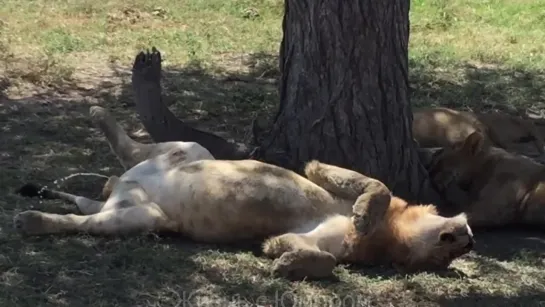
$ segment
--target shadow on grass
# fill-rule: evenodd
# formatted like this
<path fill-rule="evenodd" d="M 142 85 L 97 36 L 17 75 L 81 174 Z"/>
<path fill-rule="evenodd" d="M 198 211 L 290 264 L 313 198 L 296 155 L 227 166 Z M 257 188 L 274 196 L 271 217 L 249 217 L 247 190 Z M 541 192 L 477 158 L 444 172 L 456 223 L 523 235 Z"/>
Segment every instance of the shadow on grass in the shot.
<path fill-rule="evenodd" d="M 108 108 L 121 124 L 139 140 L 150 141 L 136 132 L 141 127 L 134 109 L 129 68 L 112 66 L 99 83 L 73 81 L 53 88 L 23 89 L 16 96 L 9 90 L 12 80 L 4 80 L 0 85 L 0 124 L 3 134 L 0 143 L 0 183 L 7 193 L 3 198 L 0 215 L 0 285 L 0 305 L 54 305 L 58 306 L 103 305 L 161 305 L 174 306 L 185 299 L 208 300 L 208 304 L 236 301 L 240 306 L 245 303 L 278 305 L 278 296 L 296 290 L 300 298 L 346 296 L 352 293 L 361 294 L 369 304 L 383 303 L 408 306 L 417 302 L 425 305 L 484 302 L 501 303 L 498 298 L 477 293 L 473 302 L 468 296 L 444 299 L 428 294 L 398 292 L 400 284 L 384 281 L 398 279 L 402 276 L 387 268 L 360 268 L 340 269 L 340 282 L 326 282 L 291 283 L 269 276 L 270 260 L 254 256 L 257 246 L 234 247 L 198 244 L 180 238 L 148 236 L 124 238 L 101 238 L 82 235 L 30 238 L 22 238 L 11 231 L 11 219 L 16 212 L 32 208 L 50 212 L 67 213 L 76 211 L 73 207 L 57 201 L 41 201 L 22 198 L 11 193 L 22 184 L 29 181 L 54 187 L 53 180 L 78 172 L 94 172 L 106 175 L 119 175 L 123 171 L 100 132 L 94 127 L 88 116 L 89 105 L 97 104 Z M 244 141 L 249 139 L 249 126 L 255 117 L 270 117 L 276 110 L 278 95 L 274 79 L 277 75 L 275 56 L 260 54 L 247 56 L 245 60 L 233 66 L 244 70 L 243 74 L 220 68 L 204 68 L 197 62 L 183 68 L 165 67 L 163 87 L 166 102 L 177 116 L 199 127 Z M 531 81 L 523 82 L 513 78 L 517 72 L 487 70 L 468 74 L 465 82 L 451 82 L 423 66 L 415 68 L 412 64 L 413 103 L 420 105 L 434 103 L 463 105 L 495 100 L 501 103 L 537 100 L 542 94 L 541 76 L 528 74 Z M 487 257 L 511 261 L 525 248 L 542 254 L 543 234 L 534 234 L 540 242 L 514 234 L 478 235 L 477 252 Z M 58 188 L 96 199 L 105 178 L 82 177 L 65 182 Z M 465 288 L 464 279 L 446 276 L 441 278 Z M 283 306 L 297 305 L 297 298 L 284 297 Z M 487 76 L 486 83 L 481 77 L 473 78 L 479 74 Z M 421 287 L 429 288 L 424 277 Z M 475 92 L 475 88 L 494 89 Z"/>
<path fill-rule="evenodd" d="M 437 294 L 435 289 L 431 289 L 426 285 L 420 282 L 410 281 L 405 283 L 405 289 L 418 294 L 421 297 L 425 297 L 436 306 L 506 306 L 543 306 L 545 303 L 545 291 L 530 287 L 523 287 L 517 291 L 519 293 L 508 295 L 497 293 L 478 293 L 473 289 L 470 288 L 468 292 L 461 289 L 449 289 L 451 293 L 443 294 Z M 426 301 L 421 301 L 417 298 L 415 301 L 419 307 L 423 302 L 427 306 Z"/>
<path fill-rule="evenodd" d="M 504 229 L 484 230 L 476 233 L 477 244 L 475 246 L 475 250 L 480 254 L 501 261 L 508 261 L 516 259 L 523 261 L 534 261 L 530 258 L 534 258 L 535 261 L 543 263 L 545 259 L 545 233 L 542 231 L 531 229 L 511 228 L 513 229 Z"/>
<path fill-rule="evenodd" d="M 525 108 L 536 105 L 542 108 L 545 106 L 545 76 L 543 71 L 537 70 L 531 71 L 520 68 L 502 68 L 491 65 L 481 65 L 464 63 L 452 65 L 445 67 L 432 63 L 418 63 L 411 60 L 410 75 L 410 81 L 412 90 L 411 95 L 412 102 L 415 107 L 440 106 L 454 108 L 461 108 L 465 107 L 477 110 L 496 108 L 509 109 L 513 107 L 520 107 Z"/>
<path fill-rule="evenodd" d="M 461 306 L 512 306 L 529 306 L 545 306 L 545 298 L 544 293 L 524 293 L 513 296 L 496 295 L 474 294 L 465 297 L 449 298 L 438 298 L 437 303 L 441 306 L 449 307 L 450 306 L 454 307 Z"/>
<path fill-rule="evenodd" d="M 255 294 L 283 291 L 288 284 L 272 280 L 267 284 L 256 283 L 255 276 L 267 276 L 269 268 L 251 254 L 240 253 L 255 250 L 255 246 L 221 247 L 194 243 L 182 238 L 162 237 L 155 239 L 144 236 L 125 238 L 100 238 L 81 235 L 22 238 L 12 231 L 12 216 L 23 210 L 34 209 L 57 213 L 75 213 L 76 208 L 58 201 L 43 201 L 18 197 L 13 192 L 25 182 L 34 182 L 96 199 L 106 179 L 90 177 L 77 177 L 57 185 L 52 181 L 77 172 L 93 172 L 105 175 L 119 175 L 123 171 L 101 133 L 93 125 L 88 115 L 90 105 L 97 104 L 108 108 L 127 130 L 134 132 L 141 126 L 133 109 L 129 69 L 113 66 L 111 72 L 105 72 L 104 82 L 89 86 L 90 80 L 75 80 L 49 88 L 30 87 L 21 89 L 10 88 L 11 80 L 3 80 L 1 86 L 0 123 L 3 133 L 0 143 L 0 182 L 7 193 L 3 198 L 0 219 L 0 271 L 4 272 L 0 278 L 0 305 L 12 306 L 35 305 L 80 306 L 89 305 L 115 305 L 134 306 L 147 301 L 151 304 L 176 305 L 188 295 L 198 300 L 200 296 L 210 299 L 224 300 L 245 288 Z M 173 110 L 184 118 L 191 117 L 202 126 L 227 133 L 238 132 L 244 138 L 244 130 L 257 112 L 266 112 L 271 105 L 267 100 L 275 88 L 266 82 L 258 88 L 248 81 L 223 81 L 222 76 L 206 75 L 193 66 L 179 70 L 169 70 L 165 72 L 166 100 L 184 100 L 185 104 L 173 106 Z M 238 270 L 239 261 L 253 261 L 248 268 Z"/>

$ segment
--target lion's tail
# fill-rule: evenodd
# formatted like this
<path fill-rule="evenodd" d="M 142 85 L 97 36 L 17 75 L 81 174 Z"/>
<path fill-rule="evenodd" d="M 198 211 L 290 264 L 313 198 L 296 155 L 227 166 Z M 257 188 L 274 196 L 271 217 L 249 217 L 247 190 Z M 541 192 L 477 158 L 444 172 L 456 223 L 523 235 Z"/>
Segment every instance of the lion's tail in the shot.
<path fill-rule="evenodd" d="M 64 200 L 76 204 L 76 200 L 78 196 L 68 193 L 48 189 L 45 187 L 41 186 L 32 183 L 28 183 L 17 189 L 16 193 L 22 196 L 27 197 L 39 197 L 43 199 L 57 199 Z"/>

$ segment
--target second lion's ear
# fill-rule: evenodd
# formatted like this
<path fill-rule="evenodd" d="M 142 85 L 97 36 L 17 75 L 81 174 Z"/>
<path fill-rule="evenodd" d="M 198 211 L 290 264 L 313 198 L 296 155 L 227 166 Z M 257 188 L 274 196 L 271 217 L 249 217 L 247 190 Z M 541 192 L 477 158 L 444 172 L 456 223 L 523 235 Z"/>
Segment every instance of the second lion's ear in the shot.
<path fill-rule="evenodd" d="M 484 136 L 481 132 L 477 131 L 475 131 L 466 138 L 463 142 L 463 143 L 461 147 L 461 151 L 470 156 L 474 156 L 480 152 L 483 148 L 484 142 Z"/>

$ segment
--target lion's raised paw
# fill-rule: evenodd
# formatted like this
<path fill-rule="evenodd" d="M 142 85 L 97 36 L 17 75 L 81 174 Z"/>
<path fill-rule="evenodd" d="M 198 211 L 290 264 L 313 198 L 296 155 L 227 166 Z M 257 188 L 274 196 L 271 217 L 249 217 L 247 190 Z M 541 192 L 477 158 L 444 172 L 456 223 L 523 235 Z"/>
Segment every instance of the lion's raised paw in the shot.
<path fill-rule="evenodd" d="M 42 212 L 33 210 L 28 210 L 30 211 L 25 211 L 18 214 L 14 216 L 13 223 L 13 227 L 20 233 L 26 235 L 36 235 L 44 232 L 46 222 Z"/>
<path fill-rule="evenodd" d="M 333 276 L 333 270 L 336 265 L 336 260 L 334 256 L 326 252 L 310 250 L 295 250 L 297 251 L 287 252 L 273 262 L 273 266 L 272 270 L 274 275 L 283 277 L 292 280 L 300 280 L 305 278 L 310 279 L 319 279 Z"/>
<path fill-rule="evenodd" d="M 368 193 L 366 194 L 362 194 L 357 200 L 353 207 L 353 212 L 352 221 L 357 231 L 362 235 L 367 235 L 372 232 L 378 225 L 384 221 L 384 218 L 392 200 L 390 193 Z"/>

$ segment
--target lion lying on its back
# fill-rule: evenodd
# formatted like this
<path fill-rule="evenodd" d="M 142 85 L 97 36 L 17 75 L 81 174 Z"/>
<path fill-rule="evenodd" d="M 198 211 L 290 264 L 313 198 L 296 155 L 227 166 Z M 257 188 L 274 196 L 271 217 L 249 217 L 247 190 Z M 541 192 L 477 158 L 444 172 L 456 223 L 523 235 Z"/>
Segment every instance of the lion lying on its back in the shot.
<path fill-rule="evenodd" d="M 446 268 L 453 259 L 466 253 L 473 247 L 472 233 L 463 214 L 450 219 L 437 215 L 435 206 L 408 206 L 403 200 L 391 196 L 387 188 L 379 182 L 352 171 L 313 161 L 306 166 L 307 179 L 291 171 L 253 160 L 231 161 L 203 160 L 181 165 L 169 164 L 179 152 L 174 150 L 138 164 L 120 177 L 107 201 L 103 203 L 80 197 L 71 197 L 84 215 L 62 215 L 33 211 L 25 211 L 15 216 L 14 221 L 17 230 L 28 235 L 79 232 L 101 235 L 149 231 L 182 233 L 199 242 L 229 243 L 247 239 L 262 239 L 272 236 L 264 244 L 265 254 L 278 259 L 274 269 L 285 276 L 302 277 L 317 277 L 330 274 L 337 261 L 372 264 L 392 264 L 409 269 Z"/>
<path fill-rule="evenodd" d="M 82 232 L 98 235 L 109 235 L 150 231 L 180 233 L 200 242 L 228 243 L 248 239 L 264 240 L 263 248 L 264 254 L 275 259 L 273 271 L 290 278 L 329 276 L 337 262 L 373 264 L 391 264 L 406 270 L 447 268 L 452 260 L 470 251 L 474 242 L 472 233 L 464 214 L 451 218 L 440 217 L 432 205 L 409 205 L 403 200 L 392 195 L 385 185 L 378 181 L 353 171 L 313 161 L 306 165 L 305 172 L 308 179 L 289 170 L 254 160 L 224 161 L 211 159 L 191 161 L 185 147 L 175 147 L 139 163 L 114 180 L 107 201 L 101 202 L 57 191 L 43 190 L 40 195 L 50 198 L 61 198 L 75 203 L 84 215 L 61 215 L 30 210 L 17 214 L 14 218 L 15 227 L 23 234 L 31 235 Z M 108 138 L 109 143 L 117 140 Z"/>

